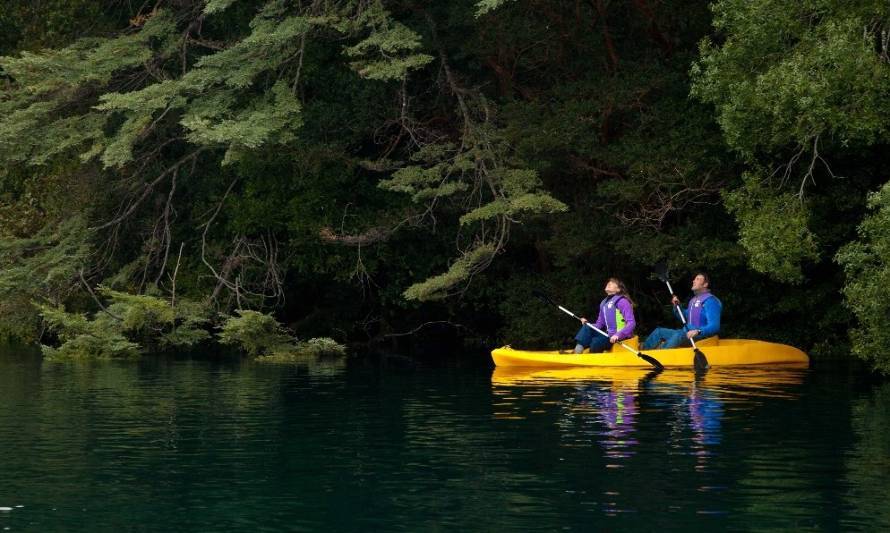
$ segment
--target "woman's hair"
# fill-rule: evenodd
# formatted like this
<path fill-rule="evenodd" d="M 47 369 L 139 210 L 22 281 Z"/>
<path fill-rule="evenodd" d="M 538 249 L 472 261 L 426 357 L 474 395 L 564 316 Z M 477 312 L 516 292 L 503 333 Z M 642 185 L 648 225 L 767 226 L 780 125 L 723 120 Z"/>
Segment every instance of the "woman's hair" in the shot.
<path fill-rule="evenodd" d="M 618 278 L 614 277 L 610 277 L 606 282 L 614 282 L 618 286 L 619 290 L 618 294 L 624 296 L 632 306 L 636 305 L 629 295 L 626 287 L 624 283 Z"/>

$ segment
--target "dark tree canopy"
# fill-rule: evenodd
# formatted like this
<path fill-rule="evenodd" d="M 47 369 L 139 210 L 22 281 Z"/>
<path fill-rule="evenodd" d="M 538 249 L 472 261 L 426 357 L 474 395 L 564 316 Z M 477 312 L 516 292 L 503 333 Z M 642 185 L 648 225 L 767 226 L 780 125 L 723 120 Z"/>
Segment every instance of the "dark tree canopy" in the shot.
<path fill-rule="evenodd" d="M 200 341 L 199 329 L 215 323 L 269 325 L 247 311 L 273 312 L 300 336 L 327 335 L 342 341 L 375 341 L 436 322 L 480 343 L 552 343 L 571 334 L 572 324 L 530 302 L 529 290 L 544 285 L 575 307 L 591 307 L 608 275 L 622 276 L 638 300 L 643 329 L 669 319 L 663 288 L 649 278 L 649 265 L 667 257 L 682 288 L 694 267 L 709 267 L 727 307 L 727 334 L 792 342 L 820 356 L 853 349 L 886 370 L 890 362 L 872 354 L 886 349 L 886 283 L 871 283 L 888 269 L 882 246 L 890 237 L 878 189 L 888 180 L 888 9 L 885 2 L 700 1 L 498 0 L 441 2 L 365 0 L 176 0 L 140 5 L 110 0 L 103 2 L 18 2 L 0 13 L 0 283 L 0 322 L 7 335 L 35 336 L 44 319 L 70 331 L 85 327 L 69 313 L 91 312 L 104 302 L 130 313 L 151 308 L 166 318 L 115 331 L 127 342 L 147 323 L 186 344 Z"/>

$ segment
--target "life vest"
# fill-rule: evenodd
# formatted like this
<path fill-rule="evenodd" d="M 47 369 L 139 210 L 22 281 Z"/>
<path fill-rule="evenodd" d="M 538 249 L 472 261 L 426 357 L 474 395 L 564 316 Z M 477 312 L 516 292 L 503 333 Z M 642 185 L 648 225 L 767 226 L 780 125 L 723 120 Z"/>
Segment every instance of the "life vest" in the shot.
<path fill-rule="evenodd" d="M 702 323 L 703 317 L 703 309 L 705 301 L 714 296 L 708 291 L 694 296 L 689 302 L 688 309 L 688 327 L 691 329 L 700 329 L 704 324 Z"/>
<path fill-rule="evenodd" d="M 605 320 L 607 333 L 611 336 L 615 334 L 626 326 L 626 322 L 625 318 L 617 306 L 618 301 L 626 297 L 618 293 L 617 295 L 609 296 L 603 299 L 600 305 L 600 310 Z"/>

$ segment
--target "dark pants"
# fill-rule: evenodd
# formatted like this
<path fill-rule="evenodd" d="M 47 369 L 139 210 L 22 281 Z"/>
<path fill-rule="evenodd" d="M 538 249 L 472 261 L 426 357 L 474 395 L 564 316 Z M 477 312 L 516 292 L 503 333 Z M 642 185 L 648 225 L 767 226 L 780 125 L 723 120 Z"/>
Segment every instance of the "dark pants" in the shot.
<path fill-rule="evenodd" d="M 685 329 L 675 329 L 658 327 L 649 335 L 642 345 L 642 349 L 654 349 L 658 347 L 665 349 L 680 347 L 690 347 L 691 343 L 687 337 Z M 694 338 L 696 342 L 703 340 L 706 338 L 699 335 Z M 663 343 L 660 347 L 659 345 L 663 340 Z"/>
<path fill-rule="evenodd" d="M 595 331 L 587 325 L 583 325 L 574 338 L 580 346 L 589 347 L 590 353 L 603 352 L 611 349 L 612 345 L 608 337 L 602 335 Z"/>

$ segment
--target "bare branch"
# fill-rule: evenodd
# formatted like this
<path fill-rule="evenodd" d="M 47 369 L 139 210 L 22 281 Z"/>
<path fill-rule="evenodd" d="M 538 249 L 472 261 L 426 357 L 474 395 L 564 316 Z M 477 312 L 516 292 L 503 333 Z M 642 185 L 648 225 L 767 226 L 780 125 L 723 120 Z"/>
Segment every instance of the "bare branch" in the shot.
<path fill-rule="evenodd" d="M 169 167 L 150 183 L 144 186 L 142 195 L 137 199 L 132 201 L 124 213 L 110 221 L 89 229 L 93 230 L 101 230 L 118 224 L 130 216 L 159 183 L 169 175 L 173 173 L 183 164 L 195 158 L 201 153 L 207 149 L 207 147 L 201 147 L 185 156 Z"/>
<path fill-rule="evenodd" d="M 319 230 L 320 238 L 328 242 L 341 244 L 347 246 L 361 246 L 373 244 L 385 241 L 389 238 L 393 230 L 382 227 L 374 227 L 360 234 L 354 235 L 350 235 L 336 234 L 331 227 L 324 227 Z"/>
<path fill-rule="evenodd" d="M 461 324 L 449 321 L 443 320 L 438 321 L 432 321 L 423 323 L 411 330 L 406 332 L 399 333 L 386 334 L 382 336 L 386 338 L 395 337 L 408 336 L 413 334 L 428 326 L 438 324 L 445 324 L 459 329 L 463 329 L 472 332 L 470 328 Z"/>
<path fill-rule="evenodd" d="M 176 298 L 176 280 L 180 264 L 182 253 L 184 246 L 184 242 L 182 242 L 180 246 L 179 252 L 175 268 L 171 278 L 170 276 L 172 286 L 171 291 L 171 306 L 175 308 Z"/>
<path fill-rule="evenodd" d="M 164 224 L 162 237 L 165 247 L 163 260 L 155 280 L 155 286 L 159 283 L 162 276 L 165 270 L 169 254 L 170 246 L 172 238 L 171 232 L 170 221 L 171 206 L 172 200 L 176 187 L 176 179 L 178 174 L 178 170 L 173 173 L 171 180 L 171 187 L 162 216 Z"/>
<path fill-rule="evenodd" d="M 220 285 L 225 284 L 234 290 L 234 286 L 229 283 L 228 280 L 221 276 L 206 259 L 205 251 L 206 249 L 206 237 L 212 223 L 216 218 L 229 194 L 238 181 L 237 176 L 230 184 L 209 220 L 202 225 L 204 229 L 202 233 L 201 258 L 203 262 L 210 270 L 219 283 L 211 296 L 211 300 L 215 300 L 220 289 Z"/>
<path fill-rule="evenodd" d="M 103 312 L 107 314 L 118 321 L 122 321 L 122 318 L 110 312 L 106 307 L 100 300 L 96 295 L 85 278 L 83 269 L 81 268 L 79 271 L 80 280 L 91 296 Z"/>

